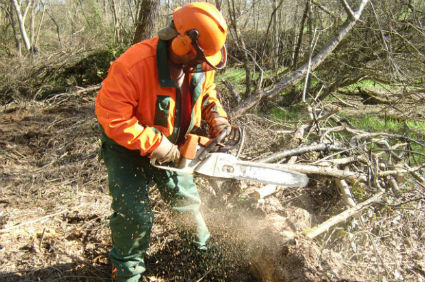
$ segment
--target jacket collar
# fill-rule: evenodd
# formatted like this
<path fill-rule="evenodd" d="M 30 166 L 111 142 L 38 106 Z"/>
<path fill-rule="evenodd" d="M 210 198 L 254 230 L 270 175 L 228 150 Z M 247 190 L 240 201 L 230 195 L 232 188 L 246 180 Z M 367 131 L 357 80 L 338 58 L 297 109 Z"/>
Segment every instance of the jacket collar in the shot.
<path fill-rule="evenodd" d="M 177 87 L 173 80 L 171 79 L 168 64 L 167 43 L 167 41 L 159 40 L 157 46 L 156 55 L 157 53 L 157 59 L 158 79 L 161 87 Z"/>

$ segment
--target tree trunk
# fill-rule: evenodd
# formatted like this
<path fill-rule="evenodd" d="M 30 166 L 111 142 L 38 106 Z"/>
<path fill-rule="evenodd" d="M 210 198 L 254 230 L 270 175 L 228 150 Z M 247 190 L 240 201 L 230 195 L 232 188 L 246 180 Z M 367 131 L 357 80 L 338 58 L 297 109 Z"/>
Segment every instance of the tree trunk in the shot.
<path fill-rule="evenodd" d="M 307 73 L 309 66 L 309 61 L 296 70 L 291 74 L 267 90 L 257 89 L 256 93 L 247 98 L 230 113 L 232 118 L 235 118 L 241 115 L 259 103 L 260 101 L 273 98 L 289 88 L 293 85 L 302 80 Z M 311 61 L 310 70 L 312 71 L 318 67 L 333 51 L 342 40 L 350 31 L 359 19 L 364 9 L 369 2 L 369 0 L 361 0 L 357 11 L 353 11 L 354 17 L 348 17 L 345 23 L 340 28 L 335 36 L 331 40 Z"/>
<path fill-rule="evenodd" d="M 249 97 L 251 94 L 251 87 L 252 83 L 251 72 L 249 64 L 249 57 L 247 49 L 243 38 L 240 32 L 239 28 L 237 24 L 237 18 L 235 6 L 235 2 L 234 0 L 228 1 L 230 0 L 227 1 L 230 20 L 230 28 L 233 29 L 234 35 L 239 48 L 242 53 L 243 60 L 246 77 L 245 86 L 246 88 L 245 97 Z"/>
<path fill-rule="evenodd" d="M 53 16 L 46 8 L 45 10 L 47 14 L 55 25 L 56 26 L 56 30 L 59 43 L 60 47 L 62 48 L 63 46 L 61 36 L 61 32 L 59 24 Z M 72 40 L 73 40 L 75 31 L 75 29 L 73 21 L 71 19 Z"/>
<path fill-rule="evenodd" d="M 27 14 L 22 15 L 21 10 L 21 8 L 17 1 L 18 0 L 11 0 L 17 16 L 21 35 L 24 42 L 25 47 L 27 51 L 30 51 L 31 47 L 31 43 L 26 31 L 25 28 L 24 21 L 25 23 L 25 15 Z"/>
<path fill-rule="evenodd" d="M 277 51 L 273 49 L 278 45 L 274 43 L 276 42 L 275 38 L 278 36 L 275 34 L 276 26 L 276 14 L 278 10 L 280 8 L 284 1 L 280 0 L 279 4 L 277 6 L 275 1 L 273 1 L 273 8 L 267 28 L 266 32 L 262 49 L 262 58 L 265 56 L 267 47 L 267 43 L 269 39 L 270 30 L 272 30 L 271 33 L 272 33 L 271 38 L 271 53 L 270 51 L 271 60 L 274 62 L 275 58 L 274 52 Z M 272 64 L 274 68 L 274 63 L 273 64 L 272 62 Z"/>
<path fill-rule="evenodd" d="M 115 0 L 111 0 L 111 8 L 113 17 L 114 27 L 114 34 L 113 39 L 114 37 L 114 42 L 119 42 L 120 40 L 120 36 L 118 18 L 116 6 L 115 4 Z"/>
<path fill-rule="evenodd" d="M 423 11 L 422 26 L 425 27 L 425 4 L 423 8 L 424 9 Z M 424 45 L 423 53 L 424 57 L 424 65 L 425 63 L 425 43 Z M 424 93 L 425 91 L 425 78 L 423 83 L 424 85 Z M 424 35 L 424 43 L 425 41 L 425 33 L 423 33 Z M 424 116 L 425 114 L 425 104 L 424 106 Z"/>
<path fill-rule="evenodd" d="M 154 24 L 156 17 L 158 5 L 158 1 L 146 0 L 142 0 L 140 3 L 138 18 L 137 18 L 135 34 L 133 40 L 133 44 L 134 44 L 148 38 L 153 37 Z"/>
<path fill-rule="evenodd" d="M 22 56 L 21 43 L 19 36 L 19 32 L 17 26 L 14 15 L 14 10 L 11 3 L 9 11 L 10 17 L 10 22 L 13 29 L 14 33 L 15 42 L 17 51 L 19 56 Z"/>
<path fill-rule="evenodd" d="M 220 11 L 221 11 L 222 5 L 223 0 L 215 0 L 215 4 L 217 9 Z"/>
<path fill-rule="evenodd" d="M 41 17 L 40 22 L 37 29 L 35 36 L 35 38 L 33 42 L 34 47 L 35 46 L 37 45 L 40 33 L 44 18 L 46 9 L 44 3 L 41 3 L 41 4 L 43 7 L 43 11 Z"/>
<path fill-rule="evenodd" d="M 309 7 L 310 2 L 311 1 L 307 0 L 301 21 L 299 34 L 297 40 L 297 44 L 296 42 L 294 53 L 292 65 L 291 69 L 294 70 L 296 69 L 298 60 L 299 52 L 301 47 L 304 31 L 305 20 L 306 20 L 308 12 L 310 8 Z"/>
<path fill-rule="evenodd" d="M 271 57 L 271 66 L 273 70 L 277 69 L 278 65 L 277 63 L 278 53 L 278 38 L 277 17 L 277 13 L 278 9 L 277 5 L 276 0 L 272 0 L 272 6 L 273 12 L 271 18 Z M 284 1 L 280 1 L 281 4 Z"/>

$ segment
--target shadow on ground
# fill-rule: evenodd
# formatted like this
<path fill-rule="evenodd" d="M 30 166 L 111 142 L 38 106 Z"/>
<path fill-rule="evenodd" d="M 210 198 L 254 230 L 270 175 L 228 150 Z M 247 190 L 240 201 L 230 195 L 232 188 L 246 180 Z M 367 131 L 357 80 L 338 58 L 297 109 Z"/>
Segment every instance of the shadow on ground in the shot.
<path fill-rule="evenodd" d="M 215 281 L 255 282 L 256 280 L 251 276 L 246 267 L 240 265 L 236 265 L 235 262 L 224 258 L 217 263 L 213 263 L 206 266 L 200 265 L 196 258 L 186 249 L 181 244 L 178 240 L 174 240 L 164 245 L 161 249 L 147 255 L 146 259 L 147 269 L 145 273 L 145 281 Z M 25 270 L 11 273 L 5 272 L 0 272 L 0 282 L 31 282 L 36 281 L 51 282 L 55 281 L 66 282 L 112 282 L 111 275 L 111 265 L 109 262 L 96 265 L 91 265 L 82 260 L 71 263 L 58 264 L 39 269 Z M 108 254 L 98 254 L 106 258 Z"/>

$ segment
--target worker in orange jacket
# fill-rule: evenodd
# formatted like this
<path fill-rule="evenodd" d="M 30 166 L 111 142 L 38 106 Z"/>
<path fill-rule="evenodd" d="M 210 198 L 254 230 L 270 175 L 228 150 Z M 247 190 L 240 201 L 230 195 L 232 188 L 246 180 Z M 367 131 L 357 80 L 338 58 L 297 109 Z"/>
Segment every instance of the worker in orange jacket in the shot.
<path fill-rule="evenodd" d="M 174 215 L 179 215 L 189 220 L 192 230 L 191 245 L 201 252 L 207 250 L 210 234 L 199 209 L 201 203 L 197 188 L 191 175 L 158 169 L 150 165 L 149 158 L 154 158 L 161 163 L 174 162 L 180 158 L 179 145 L 183 143 L 187 134 L 201 126 L 201 119 L 205 120 L 210 126 L 210 134 L 215 137 L 223 130 L 228 130 L 230 125 L 226 114 L 217 98 L 214 80 L 215 70 L 225 67 L 227 58 L 225 45 L 227 26 L 223 16 L 213 5 L 203 2 L 195 2 L 176 9 L 173 14 L 173 20 L 170 25 L 159 31 L 158 36 L 133 45 L 112 64 L 96 99 L 96 115 L 102 130 L 102 153 L 108 172 L 109 188 L 112 198 L 113 214 L 110 219 L 111 234 L 113 247 L 110 253 L 110 258 L 114 266 L 114 276 L 117 281 L 138 281 L 145 270 L 144 256 L 148 248 L 153 219 L 148 197 L 148 183 L 153 180 L 157 185 L 163 199 L 169 204 Z"/>

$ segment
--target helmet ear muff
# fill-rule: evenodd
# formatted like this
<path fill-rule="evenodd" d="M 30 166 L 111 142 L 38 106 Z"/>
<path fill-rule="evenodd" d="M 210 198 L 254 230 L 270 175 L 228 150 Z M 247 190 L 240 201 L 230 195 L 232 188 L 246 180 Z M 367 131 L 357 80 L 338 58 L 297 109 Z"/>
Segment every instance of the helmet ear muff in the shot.
<path fill-rule="evenodd" d="M 192 46 L 192 41 L 188 35 L 178 35 L 172 40 L 171 44 L 171 48 L 173 52 L 177 55 L 181 56 L 185 55 L 191 51 L 193 47 Z"/>

